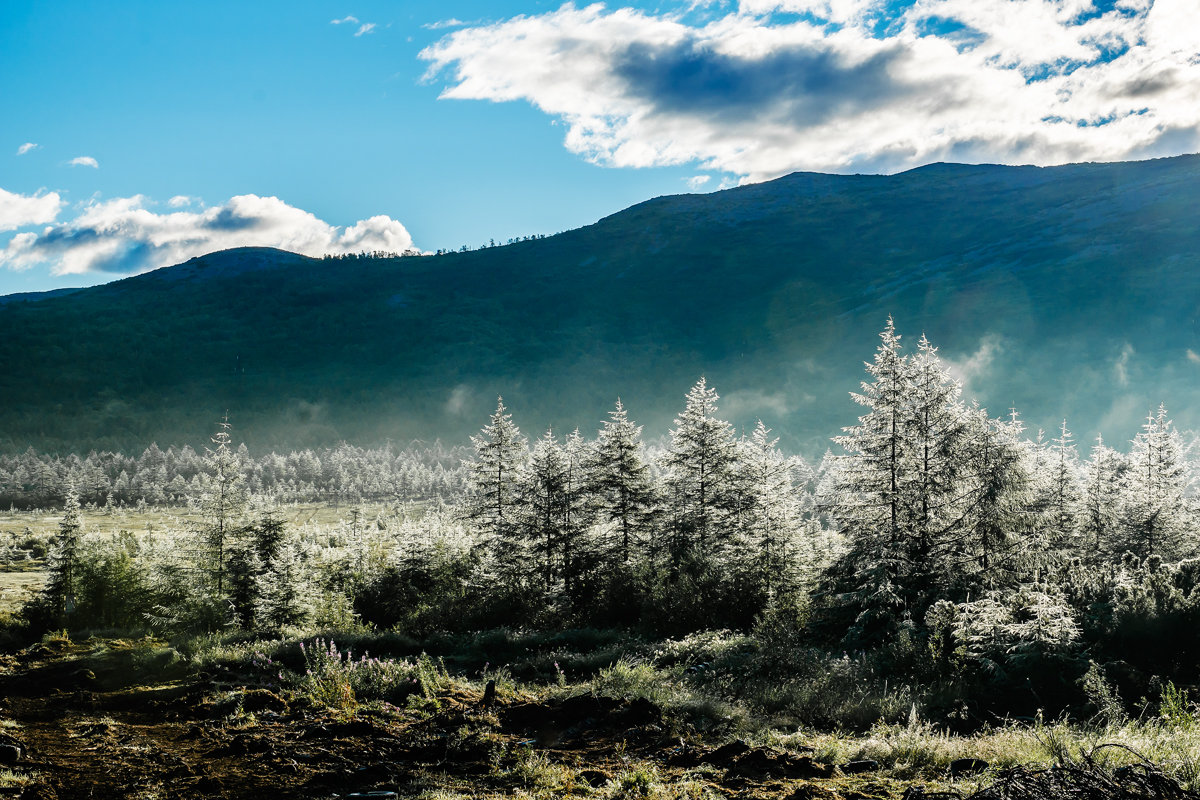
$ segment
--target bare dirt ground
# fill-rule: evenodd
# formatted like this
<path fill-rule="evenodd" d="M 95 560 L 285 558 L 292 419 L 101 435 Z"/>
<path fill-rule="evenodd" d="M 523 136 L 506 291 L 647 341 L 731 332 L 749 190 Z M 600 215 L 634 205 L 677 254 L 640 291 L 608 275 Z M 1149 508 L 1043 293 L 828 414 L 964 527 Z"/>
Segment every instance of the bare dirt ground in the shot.
<path fill-rule="evenodd" d="M 81 642 L 52 637 L 15 655 L 0 656 L 0 796 L 41 800 L 211 798 L 353 798 L 420 797 L 431 800 L 483 797 L 560 798 L 725 798 L 804 800 L 954 800 L 972 792 L 970 786 L 921 785 L 880 774 L 876 763 L 819 764 L 804 747 L 788 750 L 690 738 L 652 702 L 620 700 L 584 694 L 537 697 L 513 692 L 499 698 L 461 689 L 421 698 L 404 709 L 379 703 L 337 713 L 238 683 L 233 674 L 194 674 L 172 649 L 152 640 L 91 639 Z M 1001 772 L 967 800 L 1200 800 L 1200 793 L 1186 790 L 1149 763 L 1106 770 L 1089 759 L 1045 769 L 1012 768 Z"/>
<path fill-rule="evenodd" d="M 782 797 L 796 800 L 900 796 L 904 787 L 862 775 L 848 776 L 805 755 L 732 743 L 687 744 L 671 731 L 659 708 L 647 701 L 622 701 L 586 695 L 545 700 L 509 696 L 485 708 L 482 697 L 460 693 L 438 697 L 413 708 L 380 707 L 339 714 L 292 703 L 264 689 L 243 689 L 215 675 L 192 676 L 171 657 L 171 650 L 151 643 L 96 639 L 80 642 L 52 639 L 13 656 L 0 657 L 0 762 L 5 762 L 0 795 L 28 798 L 329 798 L 437 793 L 441 796 L 609 797 L 672 796 Z"/>

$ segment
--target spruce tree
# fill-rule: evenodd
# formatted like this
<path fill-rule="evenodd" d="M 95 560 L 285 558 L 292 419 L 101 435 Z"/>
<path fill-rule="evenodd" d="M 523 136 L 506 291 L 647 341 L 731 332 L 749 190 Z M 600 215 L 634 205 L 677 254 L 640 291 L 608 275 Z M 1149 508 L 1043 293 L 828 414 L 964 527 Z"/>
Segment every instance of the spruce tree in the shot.
<path fill-rule="evenodd" d="M 215 591 L 216 598 L 221 598 L 225 592 L 226 561 L 230 547 L 243 529 L 243 516 L 248 499 L 237 454 L 231 445 L 230 424 L 226 416 L 218 425 L 218 430 L 211 440 L 215 446 L 206 451 L 207 482 L 199 503 L 202 516 L 201 535 L 205 552 L 206 567 Z"/>
<path fill-rule="evenodd" d="M 1196 548 L 1195 538 L 1191 531 L 1190 516 L 1185 497 L 1187 479 L 1179 436 L 1167 414 L 1165 406 L 1160 405 L 1157 414 L 1150 414 L 1132 444 L 1122 497 L 1122 524 L 1125 549 L 1141 557 L 1159 556 L 1168 562 L 1192 555 Z"/>
<path fill-rule="evenodd" d="M 872 362 L 865 366 L 871 380 L 862 382 L 862 393 L 851 393 L 852 399 L 867 410 L 856 425 L 844 429 L 845 433 L 834 440 L 846 453 L 837 458 L 824 504 L 848 548 L 831 571 L 833 598 L 854 615 L 848 638 L 861 642 L 888 634 L 906 605 L 904 586 L 908 576 L 904 538 L 908 508 L 901 494 L 901 482 L 906 478 L 905 465 L 911 456 L 907 435 L 906 402 L 911 383 L 911 367 L 908 357 L 902 353 L 899 337 L 890 316 Z"/>
<path fill-rule="evenodd" d="M 795 541 L 799 522 L 798 492 L 793 481 L 793 461 L 778 450 L 778 438 L 771 437 L 771 431 L 759 419 L 751 436 L 740 443 L 741 454 L 739 486 L 745 499 L 742 527 L 745 549 L 751 560 L 752 575 L 769 600 L 776 592 L 792 587 L 796 569 Z"/>
<path fill-rule="evenodd" d="M 1014 411 L 1008 419 L 992 419 L 985 410 L 975 405 L 968 411 L 966 444 L 963 451 L 965 490 L 964 535 L 957 537 L 952 562 L 956 564 L 962 591 L 969 594 L 978 589 L 993 589 L 1010 582 L 1018 567 L 1023 542 L 1017 537 L 1028 479 L 1021 437 L 1023 427 Z"/>
<path fill-rule="evenodd" d="M 586 460 L 587 487 L 600 522 L 610 523 L 614 529 L 616 541 L 609 549 L 611 560 L 627 567 L 648 544 L 654 526 L 655 498 L 654 485 L 640 439 L 642 428 L 629 420 L 626 411 L 619 398 L 609 420 L 604 422 L 597 439 Z"/>
<path fill-rule="evenodd" d="M 274 558 L 287 535 L 286 522 L 281 512 L 276 508 L 267 508 L 260 513 L 258 520 L 249 530 L 256 556 L 263 563 L 267 563 Z"/>
<path fill-rule="evenodd" d="M 475 521 L 481 533 L 493 541 L 502 541 L 508 536 L 515 521 L 517 497 L 516 492 L 518 473 L 527 458 L 527 441 L 513 422 L 503 403 L 502 398 L 498 398 L 497 409 L 479 435 L 470 437 L 475 451 L 475 460 L 469 463 L 469 482 L 471 495 L 467 507 L 468 516 Z"/>
<path fill-rule="evenodd" d="M 256 613 L 260 600 L 259 592 L 265 571 L 277 556 L 286 538 L 286 523 L 278 509 L 267 509 L 261 512 L 257 521 L 245 529 L 245 535 L 238 537 L 229 549 L 227 564 L 228 599 L 236 622 L 247 629 L 256 624 Z"/>
<path fill-rule="evenodd" d="M 735 501 L 734 487 L 737 452 L 732 426 L 716 417 L 718 396 L 702 377 L 687 394 L 684 410 L 676 419 L 670 434 L 670 445 L 665 459 L 667 492 L 670 504 L 672 537 L 669 546 L 669 559 L 673 569 L 677 569 L 685 558 L 691 556 L 704 563 L 716 556 L 732 532 L 729 517 Z"/>
<path fill-rule="evenodd" d="M 1123 455 L 1104 444 L 1102 436 L 1098 436 L 1096 445 L 1092 447 L 1089 459 L 1084 468 L 1082 507 L 1079 524 L 1086 561 L 1094 565 L 1120 557 L 1120 546 L 1118 542 L 1121 496 L 1127 464 Z"/>
<path fill-rule="evenodd" d="M 255 624 L 255 611 L 259 600 L 258 587 L 266 565 L 259 557 L 253 543 L 244 537 L 234 541 L 228 550 L 226 562 L 226 597 L 234 624 L 244 628 L 253 628 Z"/>
<path fill-rule="evenodd" d="M 562 569 L 563 542 L 566 536 L 568 465 L 566 455 L 552 431 L 548 431 L 534 443 L 528 462 L 520 477 L 515 496 L 521 509 L 519 529 L 530 559 L 531 570 L 539 573 L 541 590 L 545 597 L 549 597 L 555 592 Z"/>
<path fill-rule="evenodd" d="M 929 341 L 922 336 L 915 357 L 904 356 L 892 321 L 888 320 L 873 362 L 866 367 L 871 379 L 853 399 L 870 410 L 835 441 L 847 451 L 840 461 L 830 513 L 847 540 L 847 550 L 832 574 L 842 603 L 856 614 L 848 636 L 859 643 L 888 636 L 903 617 L 922 621 L 926 607 L 942 594 L 956 576 L 952 556 L 961 550 L 968 535 L 966 498 L 969 490 L 965 453 L 969 450 L 968 413 L 959 401 L 961 387 L 951 379 Z"/>
<path fill-rule="evenodd" d="M 934 583 L 945 568 L 944 558 L 961 534 L 962 450 L 966 444 L 966 413 L 959 401 L 961 386 L 951 378 L 927 338 L 921 337 L 912 367 L 905 428 L 909 461 L 900 481 L 901 502 L 906 506 L 911 530 L 907 532 L 907 557 L 916 579 Z"/>
<path fill-rule="evenodd" d="M 853 401 L 869 410 L 859 420 L 858 425 L 846 428 L 844 434 L 833 440 L 847 452 L 838 461 L 832 513 L 853 547 L 862 551 L 860 557 L 875 563 L 883 562 L 888 554 L 899 554 L 903 516 L 900 487 L 907 451 L 905 401 L 911 379 L 908 359 L 901 351 L 900 339 L 890 316 L 873 361 L 865 367 L 872 380 L 862 383 L 862 393 L 851 393 Z"/>
<path fill-rule="evenodd" d="M 1047 477 L 1044 486 L 1047 493 L 1045 505 L 1050 536 L 1048 544 L 1052 549 L 1064 554 L 1074 552 L 1079 544 L 1079 514 L 1082 498 L 1080 486 L 1080 467 L 1077 452 L 1072 435 L 1064 418 L 1057 437 L 1052 439 L 1048 451 L 1049 458 L 1045 470 Z"/>
<path fill-rule="evenodd" d="M 289 625 L 301 625 L 311 617 L 314 610 L 311 598 L 314 592 L 303 557 L 303 550 L 295 539 L 283 542 L 258 578 L 254 616 L 257 623 L 277 628 Z"/>
<path fill-rule="evenodd" d="M 51 607 L 50 611 L 56 619 L 64 621 L 74 612 L 78 588 L 79 568 L 79 551 L 82 539 L 82 524 L 77 493 L 72 485 L 66 493 L 64 516 L 59 524 L 59 530 L 52 543 L 48 561 L 48 574 L 44 594 Z"/>

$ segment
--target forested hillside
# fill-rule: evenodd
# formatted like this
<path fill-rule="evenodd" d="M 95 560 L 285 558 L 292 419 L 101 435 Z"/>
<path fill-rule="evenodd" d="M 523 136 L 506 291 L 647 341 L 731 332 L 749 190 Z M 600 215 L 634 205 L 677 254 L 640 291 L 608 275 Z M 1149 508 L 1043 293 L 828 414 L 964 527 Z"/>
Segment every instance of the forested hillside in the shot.
<path fill-rule="evenodd" d="M 228 413 L 253 448 L 278 450 L 423 439 L 461 443 L 502 393 L 520 417 L 565 430 L 592 426 L 620 396 L 656 438 L 669 430 L 677 399 L 701 374 L 727 390 L 724 409 L 737 430 L 751 431 L 756 417 L 769 418 L 787 450 L 817 457 L 853 409 L 844 392 L 871 351 L 864 345 L 890 313 L 900 326 L 944 343 L 943 357 L 982 402 L 992 408 L 1020 407 L 1032 425 L 1049 429 L 1066 416 L 1080 435 L 1129 439 L 1143 414 L 1166 401 L 1182 428 L 1200 427 L 1196 388 L 1200 242 L 1193 212 L 1200 156 L 1153 161 L 1040 168 L 936 164 L 894 176 L 797 175 L 725 191 L 654 199 L 573 232 L 443 255 L 316 260 L 272 250 L 232 250 L 91 289 L 9 298 L 0 308 L 0 442 L 9 452 L 144 448 L 147 443 L 202 446 L 211 421 Z"/>

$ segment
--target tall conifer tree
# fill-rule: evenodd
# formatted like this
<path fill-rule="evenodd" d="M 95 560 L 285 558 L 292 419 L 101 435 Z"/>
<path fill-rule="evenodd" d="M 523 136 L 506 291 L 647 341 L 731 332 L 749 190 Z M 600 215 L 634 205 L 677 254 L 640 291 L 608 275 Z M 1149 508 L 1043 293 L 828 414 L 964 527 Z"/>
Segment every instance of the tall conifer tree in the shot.
<path fill-rule="evenodd" d="M 687 556 L 694 556 L 704 563 L 717 554 L 731 533 L 728 517 L 735 501 L 734 484 L 737 454 L 732 425 L 715 416 L 719 397 L 702 377 L 688 393 L 684 410 L 676 419 L 670 434 L 670 446 L 665 459 L 667 492 L 671 508 L 670 563 L 676 569 Z"/>
<path fill-rule="evenodd" d="M 506 540 L 516 520 L 517 508 L 516 486 L 519 472 L 527 457 L 527 441 L 513 421 L 503 403 L 502 398 L 498 398 L 497 409 L 479 435 L 470 437 L 476 457 L 469 465 L 470 473 L 469 483 L 471 495 L 467 505 L 467 515 L 475 521 L 480 531 L 496 545 Z"/>
<path fill-rule="evenodd" d="M 207 481 L 199 503 L 203 518 L 201 532 L 210 576 L 218 599 L 224 594 L 228 553 L 233 539 L 243 531 L 243 515 L 248 500 L 238 456 L 231 445 L 230 423 L 227 416 L 218 425 L 218 430 L 211 439 L 215 447 L 208 449 L 206 455 Z"/>
<path fill-rule="evenodd" d="M 1157 555 L 1169 561 L 1193 555 L 1196 549 L 1195 536 L 1191 533 L 1190 516 L 1185 497 L 1187 478 L 1184 467 L 1180 438 L 1167 414 L 1165 406 L 1160 405 L 1157 414 L 1148 415 L 1146 422 L 1133 441 L 1123 490 L 1122 517 L 1125 548 L 1142 557 Z"/>
<path fill-rule="evenodd" d="M 600 521 L 613 525 L 616 540 L 610 548 L 609 558 L 626 567 L 646 547 L 653 528 L 655 499 L 654 487 L 640 438 L 642 429 L 630 420 L 619 398 L 609 420 L 604 422 L 597 439 L 586 460 L 588 488 Z"/>
<path fill-rule="evenodd" d="M 79 552 L 82 539 L 82 523 L 78 498 L 75 488 L 71 485 L 66 492 L 64 515 L 59 524 L 59 531 L 52 542 L 48 562 L 48 575 L 43 595 L 51 602 L 53 616 L 66 620 L 73 611 L 76 600 L 79 566 Z"/>
<path fill-rule="evenodd" d="M 741 472 L 739 484 L 746 500 L 742 523 L 744 541 L 743 545 L 751 561 L 754 575 L 768 597 L 793 585 L 797 569 L 795 541 L 799 522 L 799 493 L 793 481 L 793 462 L 778 450 L 778 438 L 771 437 L 771 431 L 759 419 L 751 436 L 741 442 Z"/>

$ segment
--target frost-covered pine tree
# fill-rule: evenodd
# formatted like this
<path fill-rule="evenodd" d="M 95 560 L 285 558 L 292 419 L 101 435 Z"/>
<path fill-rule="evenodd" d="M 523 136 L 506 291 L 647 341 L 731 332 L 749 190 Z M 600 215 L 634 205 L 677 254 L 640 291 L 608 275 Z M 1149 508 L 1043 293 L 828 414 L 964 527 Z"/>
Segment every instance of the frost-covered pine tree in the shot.
<path fill-rule="evenodd" d="M 1078 547 L 1079 515 L 1081 499 L 1079 458 L 1072 435 L 1064 418 L 1058 436 L 1051 440 L 1045 472 L 1048 477 L 1044 484 L 1047 493 L 1045 507 L 1051 538 L 1050 547 L 1062 553 L 1074 552 Z"/>
<path fill-rule="evenodd" d="M 503 403 L 502 398 L 498 398 L 497 409 L 479 435 L 470 437 L 476 457 L 469 465 L 471 497 L 469 508 L 470 516 L 475 519 L 482 532 L 493 537 L 503 536 L 513 520 L 516 500 L 515 490 L 518 473 L 527 458 L 527 441 L 513 421 Z"/>
<path fill-rule="evenodd" d="M 816 579 L 819 574 L 825 572 L 845 553 L 846 537 L 831 513 L 839 506 L 840 498 L 837 492 L 842 484 L 840 473 L 846 462 L 843 456 L 835 455 L 831 448 L 827 448 L 813 470 L 809 482 L 811 494 L 806 500 L 804 511 L 807 522 L 807 535 L 802 539 L 799 556 L 800 566 L 808 579 Z"/>
<path fill-rule="evenodd" d="M 771 437 L 771 431 L 759 419 L 751 436 L 740 441 L 739 488 L 745 500 L 741 523 L 743 542 L 756 583 L 762 587 L 768 597 L 793 585 L 796 578 L 796 542 L 799 526 L 799 493 L 794 482 L 794 462 L 778 450 L 778 438 Z"/>
<path fill-rule="evenodd" d="M 257 522 L 251 527 L 249 532 L 255 552 L 261 562 L 267 563 L 274 558 L 287 535 L 286 522 L 281 512 L 276 508 L 268 508 L 262 511 Z"/>
<path fill-rule="evenodd" d="M 265 563 L 260 559 L 252 542 L 242 536 L 233 542 L 228 551 L 226 563 L 226 598 L 233 624 L 246 628 L 252 628 L 255 623 L 255 611 L 259 598 L 258 591 L 259 581 L 265 569 Z"/>
<path fill-rule="evenodd" d="M 904 544 L 907 510 L 900 491 L 906 463 L 911 457 L 907 435 L 906 402 L 911 382 L 911 367 L 890 316 L 872 362 L 865 366 L 870 379 L 861 383 L 861 393 L 851 393 L 852 399 L 866 410 L 855 426 L 848 427 L 834 441 L 846 452 L 837 459 L 826 494 L 825 506 L 839 533 L 844 537 L 845 552 L 831 571 L 838 602 L 856 613 L 851 633 L 854 639 L 870 639 L 890 629 L 906 604 L 903 587 L 908 572 Z"/>
<path fill-rule="evenodd" d="M 243 531 L 243 517 L 248 499 L 238 455 L 231 445 L 230 423 L 227 416 L 218 425 L 218 430 L 211 439 L 215 447 L 207 449 L 205 463 L 207 478 L 199 503 L 202 519 L 200 531 L 204 552 L 205 568 L 209 575 L 218 599 L 225 591 L 226 563 L 229 549 L 235 537 Z"/>
<path fill-rule="evenodd" d="M 975 405 L 967 412 L 966 443 L 963 449 L 965 492 L 964 535 L 955 539 L 954 560 L 959 564 L 960 582 L 968 593 L 975 588 L 992 589 L 1009 581 L 1020 559 L 1022 543 L 1017 536 L 1028 478 L 1025 468 L 1024 451 L 1020 437 L 1023 427 L 1014 412 L 1008 419 L 991 419 L 986 410 Z"/>
<path fill-rule="evenodd" d="M 255 615 L 260 599 L 258 594 L 263 574 L 270 564 L 277 556 L 287 536 L 286 521 L 277 509 L 269 508 L 262 511 L 257 521 L 245 529 L 245 535 L 238 537 L 230 547 L 227 560 L 228 598 L 236 623 L 244 627 L 252 627 L 255 623 Z"/>
<path fill-rule="evenodd" d="M 536 574 L 543 597 L 554 598 L 561 594 L 572 600 L 579 600 L 579 591 L 593 565 L 594 557 L 589 531 L 591 518 L 583 462 L 586 456 L 587 444 L 576 430 L 560 444 L 551 429 L 534 443 L 529 459 L 519 477 L 516 496 L 520 511 L 516 528 L 529 561 L 526 576 L 532 579 Z"/>
<path fill-rule="evenodd" d="M 291 539 L 283 543 L 257 579 L 257 598 L 254 609 L 255 620 L 258 624 L 276 628 L 292 625 L 300 625 L 310 619 L 314 610 L 312 599 L 314 591 L 304 559 L 303 549 L 298 541 Z"/>
<path fill-rule="evenodd" d="M 1191 530 L 1191 520 L 1185 497 L 1187 481 L 1180 438 L 1167 414 L 1165 406 L 1160 405 L 1157 414 L 1151 414 L 1133 441 L 1122 493 L 1122 536 L 1124 548 L 1141 557 L 1157 555 L 1168 562 L 1192 555 L 1196 549 L 1196 542 Z"/>
<path fill-rule="evenodd" d="M 959 400 L 962 386 L 952 379 L 928 339 L 922 335 L 912 362 L 911 380 L 905 424 L 909 462 L 901 474 L 900 493 L 911 528 L 907 533 L 907 557 L 914 574 L 935 582 L 938 573 L 944 573 L 944 557 L 962 534 L 961 500 L 963 461 L 962 449 L 966 444 L 966 412 Z"/>
<path fill-rule="evenodd" d="M 546 596 L 552 595 L 557 587 L 562 571 L 562 555 L 568 506 L 567 497 L 568 467 L 566 454 L 550 429 L 534 445 L 528 461 L 520 476 L 516 489 L 516 498 L 521 510 L 517 525 L 530 561 L 530 572 L 536 572 L 540 577 L 541 592 Z"/>
<path fill-rule="evenodd" d="M 1033 440 L 1025 443 L 1026 468 L 1029 478 L 1022 528 L 1031 554 L 1040 562 L 1073 549 L 1077 532 L 1076 518 L 1078 498 L 1078 466 L 1072 438 L 1064 422 L 1059 436 L 1052 439 L 1040 428 Z"/>
<path fill-rule="evenodd" d="M 675 426 L 670 433 L 670 445 L 665 458 L 667 495 L 669 504 L 671 533 L 667 556 L 674 570 L 690 555 L 704 562 L 717 555 L 731 534 L 729 516 L 735 500 L 734 490 L 737 450 L 732 425 L 716 417 L 718 395 L 702 377 L 688 393 L 684 409 L 675 420 Z"/>
<path fill-rule="evenodd" d="M 603 424 L 595 444 L 585 462 L 588 486 L 599 521 L 611 524 L 616 540 L 610 548 L 609 559 L 626 566 L 646 547 L 654 526 L 655 498 L 654 486 L 641 441 L 642 428 L 629 420 L 626 410 L 618 398 L 614 410 Z"/>
<path fill-rule="evenodd" d="M 1089 459 L 1084 466 L 1083 487 L 1079 527 L 1086 561 L 1094 563 L 1119 557 L 1118 536 L 1121 498 L 1127 464 L 1123 455 L 1104 444 L 1102 436 L 1098 436 L 1096 445 L 1092 447 Z"/>
<path fill-rule="evenodd" d="M 862 393 L 851 393 L 852 400 L 867 409 L 857 425 L 846 428 L 834 441 L 847 452 L 838 461 L 831 508 L 834 518 L 864 558 L 877 563 L 883 561 L 885 554 L 897 552 L 901 537 L 902 516 L 900 486 L 906 452 L 904 406 L 910 380 L 908 359 L 901 351 L 900 339 L 890 316 L 873 361 L 865 366 L 872 381 L 861 383 Z"/>
<path fill-rule="evenodd" d="M 961 389 L 939 360 L 936 349 L 923 336 L 913 357 L 904 356 L 893 322 L 889 319 L 873 362 L 866 366 L 870 378 L 852 398 L 869 411 L 835 440 L 847 451 L 840 460 L 829 513 L 846 539 L 847 550 L 831 572 L 841 604 L 858 615 L 848 634 L 859 643 L 885 636 L 901 618 L 923 620 L 926 607 L 951 587 L 960 565 L 951 556 L 960 551 L 969 535 L 966 502 L 969 492 L 965 453 L 969 449 L 968 413 L 959 400 Z"/>
<path fill-rule="evenodd" d="M 76 599 L 79 564 L 79 551 L 83 534 L 78 496 L 73 486 L 66 493 L 64 516 L 59 524 L 59 530 L 52 542 L 48 560 L 48 572 L 44 595 L 49 603 L 51 614 L 60 619 L 73 612 Z"/>

